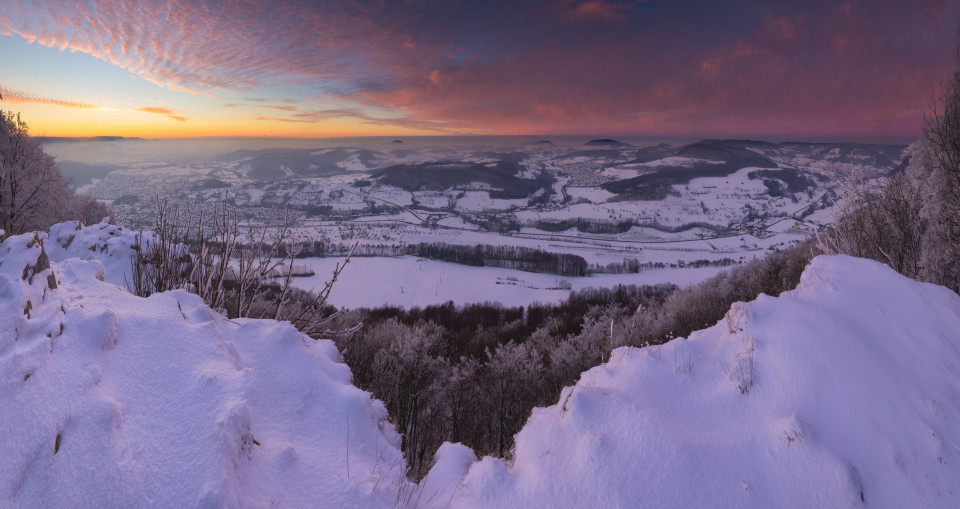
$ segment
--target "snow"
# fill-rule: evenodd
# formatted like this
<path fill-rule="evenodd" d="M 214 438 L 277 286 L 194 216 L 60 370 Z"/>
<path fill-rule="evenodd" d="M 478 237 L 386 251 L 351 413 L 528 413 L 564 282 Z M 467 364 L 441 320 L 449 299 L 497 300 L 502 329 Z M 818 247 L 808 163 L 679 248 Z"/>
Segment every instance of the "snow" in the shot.
<path fill-rule="evenodd" d="M 354 308 L 390 305 L 406 307 L 434 305 L 452 301 L 458 304 L 490 302 L 498 302 L 506 306 L 527 306 L 534 302 L 555 303 L 566 300 L 571 292 L 589 287 L 615 287 L 619 284 L 651 285 L 660 283 L 689 284 L 709 278 L 724 269 L 712 267 L 643 270 L 633 274 L 598 274 L 586 277 L 570 277 L 491 267 L 476 267 L 407 256 L 394 258 L 376 257 L 355 257 L 351 259 L 330 294 L 329 303 L 338 307 Z M 297 259 L 295 263 L 311 266 L 315 276 L 294 278 L 293 286 L 308 291 L 319 291 L 330 278 L 335 266 L 345 260 L 339 257 Z M 571 290 L 558 289 L 561 281 L 570 282 Z"/>
<path fill-rule="evenodd" d="M 914 282 L 875 262 L 843 257 L 818 257 L 805 272 L 798 289 L 776 298 L 765 295 L 750 303 L 737 303 L 718 325 L 658 347 L 617 349 L 608 363 L 585 372 L 576 386 L 563 389 L 558 405 L 536 410 L 518 435 L 512 462 L 487 457 L 471 466 L 453 500 L 452 507 L 634 507 L 640 505 L 682 507 L 830 507 L 866 505 L 882 507 L 957 507 L 960 503 L 960 379 L 956 376 L 960 360 L 960 298 L 945 288 Z"/>
<path fill-rule="evenodd" d="M 131 254 L 137 232 L 110 224 L 106 217 L 101 223 L 87 227 L 76 221 L 62 223 L 52 226 L 44 246 L 45 252 L 52 261 L 62 261 L 73 258 L 90 261 L 101 264 L 104 277 L 100 279 L 119 286 L 126 287 L 125 277 L 131 272 Z M 154 237 L 153 232 L 147 230 L 144 234 L 144 244 L 151 242 Z"/>
<path fill-rule="evenodd" d="M 651 167 L 655 168 L 660 167 L 693 167 L 699 164 L 707 164 L 720 165 L 725 163 L 722 161 L 685 157 L 679 156 L 671 156 L 644 163 L 637 163 L 636 166 L 641 167 Z"/>
<path fill-rule="evenodd" d="M 114 283 L 125 268 L 132 232 L 104 223 L 88 227 L 66 222 L 45 233 L 11 236 L 0 245 L 0 507 L 421 507 L 425 508 L 686 507 L 959 507 L 960 475 L 960 297 L 944 288 L 912 281 L 875 262 L 840 256 L 815 258 L 795 291 L 736 304 L 717 325 L 663 345 L 614 350 L 609 362 L 588 371 L 551 406 L 534 410 L 508 459 L 482 458 L 458 443 L 441 445 L 434 467 L 419 485 L 404 480 L 399 441 L 382 404 L 355 387 L 332 342 L 307 339 L 287 324 L 264 320 L 226 320 L 184 290 L 138 298 Z"/>
<path fill-rule="evenodd" d="M 577 199 L 581 198 L 593 203 L 602 203 L 615 196 L 615 194 L 598 187 L 566 187 L 567 192 L 572 198 Z"/>
<path fill-rule="evenodd" d="M 465 191 L 463 197 L 457 199 L 455 206 L 456 210 L 463 212 L 477 212 L 495 210 L 508 210 L 525 206 L 527 205 L 528 200 L 524 199 L 498 199 L 490 198 L 489 191 Z"/>
<path fill-rule="evenodd" d="M 105 239 L 113 254 L 124 234 L 104 224 L 78 230 L 71 224 L 55 226 L 57 232 L 73 231 L 74 240 L 65 250 L 86 251 L 88 259 L 68 258 L 44 268 L 40 244 L 61 251 L 46 234 L 13 236 L 0 245 L 0 383 L 0 507 L 310 507 L 321 503 L 333 507 L 392 507 L 398 491 L 409 484 L 402 479 L 403 463 L 398 441 L 382 404 L 350 384 L 350 370 L 339 362 L 333 342 L 307 339 L 288 324 L 256 320 L 228 320 L 210 310 L 198 297 L 180 290 L 139 299 L 112 283 L 101 281 L 105 266 L 120 266 L 106 250 L 82 248 Z"/>

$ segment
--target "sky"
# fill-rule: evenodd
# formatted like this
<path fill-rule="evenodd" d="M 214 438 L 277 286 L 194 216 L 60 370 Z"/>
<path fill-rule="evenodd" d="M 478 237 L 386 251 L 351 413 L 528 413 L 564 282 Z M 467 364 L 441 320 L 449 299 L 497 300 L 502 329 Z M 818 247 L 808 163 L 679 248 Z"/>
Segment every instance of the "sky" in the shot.
<path fill-rule="evenodd" d="M 735 137 L 809 139 L 911 139 L 921 135 L 922 118 L 938 81 L 953 71 L 960 3 L 954 0 L 768 1 L 699 0 L 415 1 L 113 0 L 1 0 L 0 15 L 0 108 L 21 113 L 34 135 L 55 136 L 220 137 L 305 137 L 518 134 L 532 135 L 589 134 L 679 137 Z"/>

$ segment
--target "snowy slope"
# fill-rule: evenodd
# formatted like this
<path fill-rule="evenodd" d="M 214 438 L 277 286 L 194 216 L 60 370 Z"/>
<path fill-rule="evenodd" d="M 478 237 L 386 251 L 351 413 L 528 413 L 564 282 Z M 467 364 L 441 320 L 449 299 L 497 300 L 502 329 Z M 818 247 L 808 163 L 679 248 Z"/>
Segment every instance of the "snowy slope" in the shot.
<path fill-rule="evenodd" d="M 209 310 L 198 297 L 179 290 L 142 299 L 103 279 L 105 264 L 122 267 L 123 233 L 104 224 L 80 230 L 71 227 L 72 243 L 65 248 L 43 234 L 14 236 L 0 243 L 0 473 L 0 507 L 393 507 L 398 493 L 410 485 L 402 480 L 403 460 L 384 406 L 350 384 L 350 373 L 331 342 L 310 340 L 288 325 L 270 321 L 225 319 Z M 72 249 L 90 259 L 71 258 L 48 265 L 40 248 L 42 240 L 59 256 Z"/>
<path fill-rule="evenodd" d="M 944 288 L 910 281 L 878 263 L 846 257 L 818 257 L 805 272 L 799 288 L 778 298 L 763 296 L 748 304 L 737 303 L 718 325 L 660 347 L 616 349 L 611 362 L 585 372 L 577 385 L 564 390 L 557 405 L 535 411 L 517 439 L 511 463 L 491 458 L 463 467 L 463 448 L 447 443 L 445 455 L 456 459 L 431 476 L 453 478 L 466 474 L 453 499 L 453 507 L 860 507 L 960 507 L 960 298 Z"/>

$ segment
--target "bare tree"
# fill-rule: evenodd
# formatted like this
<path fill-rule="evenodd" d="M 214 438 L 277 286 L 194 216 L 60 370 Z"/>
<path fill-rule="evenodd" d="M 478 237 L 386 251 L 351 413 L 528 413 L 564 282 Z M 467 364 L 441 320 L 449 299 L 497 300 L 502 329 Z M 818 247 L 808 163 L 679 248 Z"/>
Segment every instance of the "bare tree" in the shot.
<path fill-rule="evenodd" d="M 87 196 L 76 195 L 67 188 L 67 180 L 62 175 L 54 158 L 44 152 L 40 140 L 29 135 L 27 124 L 21 119 L 20 115 L 0 110 L 0 229 L 11 235 L 45 229 L 58 221 L 69 219 L 77 219 L 87 224 L 97 222 L 113 214 L 108 207 Z"/>
<path fill-rule="evenodd" d="M 949 196 L 954 205 L 960 206 L 960 30 L 958 30 L 958 37 L 954 53 L 956 67 L 948 78 L 942 80 L 938 91 L 934 92 L 930 101 L 930 110 L 924 117 L 924 135 L 933 148 L 933 154 L 937 164 L 946 177 Z"/>
<path fill-rule="evenodd" d="M 127 281 L 128 290 L 139 296 L 175 289 L 186 289 L 201 296 L 210 307 L 231 317 L 267 318 L 289 321 L 301 331 L 313 337 L 326 336 L 349 332 L 359 324 L 345 330 L 332 330 L 328 326 L 337 313 L 331 313 L 326 304 L 333 287 L 352 255 L 352 249 L 342 264 L 337 264 L 330 278 L 319 292 L 314 294 L 296 290 L 292 285 L 293 261 L 299 249 L 287 243 L 290 221 L 286 216 L 278 229 L 251 223 L 241 228 L 236 211 L 230 207 L 226 196 L 211 214 L 178 205 L 171 207 L 158 197 L 156 223 L 153 232 L 142 232 L 136 236 L 134 244 L 135 255 L 131 260 L 131 276 Z"/>

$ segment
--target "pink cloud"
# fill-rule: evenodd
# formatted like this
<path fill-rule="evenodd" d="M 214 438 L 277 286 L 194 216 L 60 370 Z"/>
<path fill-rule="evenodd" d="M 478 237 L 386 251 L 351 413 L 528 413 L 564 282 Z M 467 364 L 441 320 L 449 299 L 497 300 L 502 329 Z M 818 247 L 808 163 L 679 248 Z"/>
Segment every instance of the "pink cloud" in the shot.
<path fill-rule="evenodd" d="M 597 18 L 607 20 L 613 20 L 622 18 L 627 7 L 626 5 L 612 3 L 605 0 L 587 0 L 572 6 L 571 12 L 575 17 L 592 18 Z"/>
<path fill-rule="evenodd" d="M 186 122 L 188 119 L 178 114 L 179 110 L 167 107 L 142 107 L 131 111 L 141 112 L 166 116 L 174 120 L 181 122 Z"/>
<path fill-rule="evenodd" d="M 43 104 L 75 109 L 97 109 L 101 107 L 94 105 L 80 102 L 51 98 L 36 95 L 31 93 L 13 89 L 0 85 L 0 95 L 3 99 L 3 102 L 17 104 Z"/>

